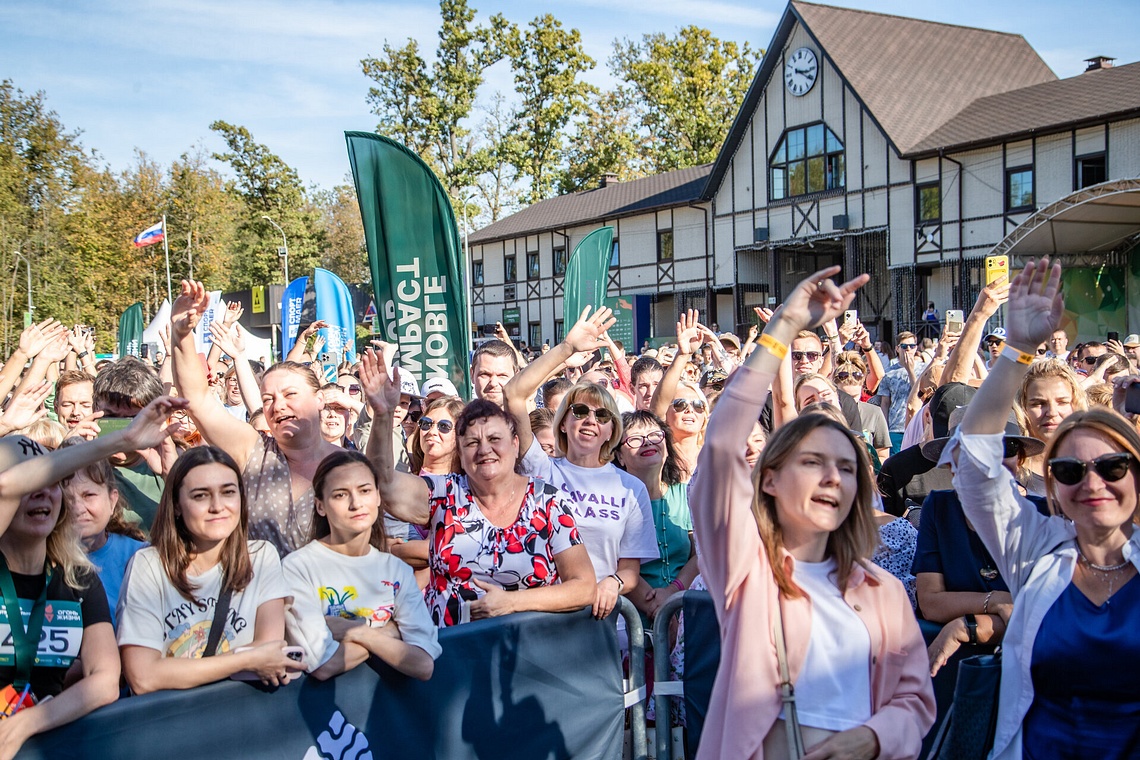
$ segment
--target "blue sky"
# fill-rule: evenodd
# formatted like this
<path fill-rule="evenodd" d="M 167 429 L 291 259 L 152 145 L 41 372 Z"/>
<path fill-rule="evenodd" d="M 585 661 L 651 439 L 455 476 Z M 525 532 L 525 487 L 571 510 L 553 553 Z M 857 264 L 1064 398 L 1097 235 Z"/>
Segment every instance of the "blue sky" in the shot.
<path fill-rule="evenodd" d="M 198 143 L 211 151 L 223 148 L 208 126 L 215 118 L 241 124 L 298 170 L 304 182 L 329 187 L 344 180 L 348 169 L 342 131 L 374 128 L 376 120 L 364 100 L 370 83 L 360 72 L 359 59 L 380 53 L 384 40 L 397 44 L 413 36 L 430 55 L 435 46 L 439 7 L 433 1 L 385 2 L 376 0 L 6 0 L 0 4 L 0 78 L 9 78 L 26 93 L 42 89 L 68 129 L 83 129 L 83 143 L 117 171 L 132 165 L 136 148 L 165 165 Z M 1074 76 L 1083 70 L 1082 59 L 1098 53 L 1117 57 L 1117 64 L 1140 62 L 1140 1 L 1123 0 L 1077 3 L 1059 0 L 832 0 L 832 4 L 1023 34 L 1060 77 Z M 588 79 L 604 87 L 611 82 L 606 65 L 613 39 L 660 31 L 670 33 L 687 24 L 706 26 L 719 37 L 766 47 L 785 5 L 773 0 L 556 0 L 536 3 L 501 0 L 496 3 L 472 0 L 481 20 L 498 11 L 519 24 L 547 11 L 582 32 L 586 49 L 599 63 Z M 480 96 L 511 91 L 510 72 L 503 63 L 491 70 Z"/>

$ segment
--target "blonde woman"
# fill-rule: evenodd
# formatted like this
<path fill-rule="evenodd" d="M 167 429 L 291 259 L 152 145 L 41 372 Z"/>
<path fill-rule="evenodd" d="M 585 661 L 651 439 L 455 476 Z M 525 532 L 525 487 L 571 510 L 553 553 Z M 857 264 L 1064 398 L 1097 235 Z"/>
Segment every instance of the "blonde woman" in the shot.
<path fill-rule="evenodd" d="M 1074 412 L 1088 409 L 1087 395 L 1078 376 L 1062 361 L 1054 359 L 1033 362 L 1024 377 L 1016 397 L 1014 407 L 1025 435 L 1049 443 L 1054 432 L 1066 418 Z M 1043 454 L 1026 459 L 1022 466 L 1028 474 L 1025 483 L 1028 493 L 1043 497 L 1047 496 L 1044 475 L 1046 461 Z"/>

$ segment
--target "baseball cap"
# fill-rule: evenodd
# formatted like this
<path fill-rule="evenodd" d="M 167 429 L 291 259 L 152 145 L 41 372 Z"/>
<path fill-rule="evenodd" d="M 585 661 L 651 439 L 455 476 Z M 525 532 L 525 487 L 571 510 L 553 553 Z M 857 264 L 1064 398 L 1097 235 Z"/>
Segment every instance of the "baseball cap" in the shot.
<path fill-rule="evenodd" d="M 419 389 L 415 379 L 409 371 L 402 368 L 399 370 L 401 395 L 408 395 L 414 397 L 420 397 Z"/>
<path fill-rule="evenodd" d="M 439 393 L 445 396 L 452 396 L 457 397 L 460 395 L 454 384 L 446 378 L 440 377 L 434 377 L 428 379 L 424 382 L 420 391 L 420 395 L 425 398 L 429 397 L 433 393 Z"/>
<path fill-rule="evenodd" d="M 1122 345 L 1126 347 L 1131 348 L 1140 346 L 1140 335 L 1136 334 L 1130 334 L 1125 337 Z"/>
<path fill-rule="evenodd" d="M 741 341 L 734 333 L 728 332 L 722 332 L 718 337 L 722 344 L 732 344 L 735 349 L 739 351 L 741 348 Z"/>
<path fill-rule="evenodd" d="M 995 328 L 986 335 L 983 340 L 987 340 L 991 338 L 996 338 L 1003 342 L 1005 342 L 1007 338 L 1006 328 L 1000 327 Z"/>

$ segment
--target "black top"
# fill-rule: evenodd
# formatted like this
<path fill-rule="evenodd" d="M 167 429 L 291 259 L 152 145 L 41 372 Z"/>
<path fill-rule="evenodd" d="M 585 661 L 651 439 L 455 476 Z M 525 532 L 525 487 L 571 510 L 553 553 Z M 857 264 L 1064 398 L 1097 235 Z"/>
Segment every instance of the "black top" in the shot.
<path fill-rule="evenodd" d="M 79 578 L 83 589 L 77 590 L 65 584 L 63 571 L 53 572 L 46 599 L 45 617 L 41 642 L 48 641 L 40 647 L 41 657 L 46 649 L 51 652 L 51 639 L 53 627 L 58 627 L 62 621 L 56 619 L 56 602 L 79 602 L 83 629 L 97 623 L 111 623 L 109 605 L 102 583 L 94 572 L 80 571 Z M 31 691 L 40 700 L 49 695 L 56 696 L 62 691 L 67 668 L 36 666 L 32 670 Z M 13 583 L 18 597 L 30 604 L 35 602 L 43 588 L 45 574 L 27 575 L 12 572 Z M 12 683 L 15 678 L 15 667 L 10 665 L 0 665 L 0 687 Z M 10 634 L 1 647 L 10 657 L 12 644 Z"/>

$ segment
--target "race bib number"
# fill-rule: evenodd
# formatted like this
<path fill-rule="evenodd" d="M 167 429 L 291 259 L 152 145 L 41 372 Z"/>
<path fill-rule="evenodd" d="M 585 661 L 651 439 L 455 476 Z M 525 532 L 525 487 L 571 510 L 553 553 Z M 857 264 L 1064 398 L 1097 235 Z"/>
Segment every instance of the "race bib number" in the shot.
<path fill-rule="evenodd" d="M 80 604 L 76 602 L 48 600 L 45 609 L 45 618 L 38 645 L 35 667 L 68 667 L 79 654 L 83 635 L 83 624 Z M 0 666 L 15 667 L 13 638 L 5 606 L 0 604 Z M 30 616 L 32 600 L 19 599 L 25 630 Z"/>

